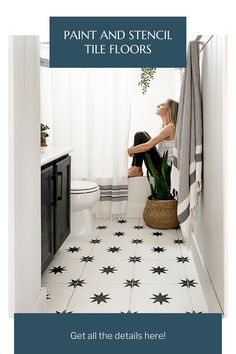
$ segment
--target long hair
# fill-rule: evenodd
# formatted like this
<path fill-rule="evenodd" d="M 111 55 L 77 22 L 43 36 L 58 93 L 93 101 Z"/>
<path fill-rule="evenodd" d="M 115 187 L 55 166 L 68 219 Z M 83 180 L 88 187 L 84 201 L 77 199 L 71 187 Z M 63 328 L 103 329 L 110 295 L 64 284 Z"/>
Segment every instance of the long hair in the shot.
<path fill-rule="evenodd" d="M 167 102 L 169 114 L 170 123 L 172 123 L 176 128 L 177 121 L 178 107 L 179 103 L 176 101 L 172 99 L 168 99 Z"/>

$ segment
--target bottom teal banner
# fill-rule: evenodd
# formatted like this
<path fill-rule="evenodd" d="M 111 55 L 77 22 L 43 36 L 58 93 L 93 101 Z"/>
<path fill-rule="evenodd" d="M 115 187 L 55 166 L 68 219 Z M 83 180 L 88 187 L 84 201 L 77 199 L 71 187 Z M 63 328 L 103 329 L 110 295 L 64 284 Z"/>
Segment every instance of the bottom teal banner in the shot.
<path fill-rule="evenodd" d="M 75 314 L 15 314 L 14 318 L 15 354 L 93 354 L 100 353 L 104 354 L 129 353 L 142 354 L 145 352 L 149 354 L 221 354 L 221 344 L 222 316 L 218 314 L 103 314 Z"/>

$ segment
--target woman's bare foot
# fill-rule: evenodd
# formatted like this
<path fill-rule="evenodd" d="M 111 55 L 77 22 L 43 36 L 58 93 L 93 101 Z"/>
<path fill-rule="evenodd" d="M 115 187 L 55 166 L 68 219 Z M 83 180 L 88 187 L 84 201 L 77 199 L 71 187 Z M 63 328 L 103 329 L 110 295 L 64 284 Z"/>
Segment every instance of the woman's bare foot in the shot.
<path fill-rule="evenodd" d="M 138 167 L 134 166 L 133 168 L 128 171 L 128 178 L 132 177 L 143 176 L 143 172 L 141 167 Z"/>
<path fill-rule="evenodd" d="M 130 166 L 132 167 L 129 167 L 128 171 L 129 171 L 135 168 L 135 166 Z"/>

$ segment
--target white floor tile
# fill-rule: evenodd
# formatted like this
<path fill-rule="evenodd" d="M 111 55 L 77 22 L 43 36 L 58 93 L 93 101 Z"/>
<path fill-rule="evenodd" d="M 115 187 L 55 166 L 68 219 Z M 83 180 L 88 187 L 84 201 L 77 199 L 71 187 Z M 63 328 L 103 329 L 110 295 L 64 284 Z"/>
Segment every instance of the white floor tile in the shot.
<path fill-rule="evenodd" d="M 180 248 L 179 245 L 165 245 L 164 243 L 160 243 L 158 244 L 154 244 L 153 246 L 142 244 L 144 245 L 138 245 L 137 247 L 136 254 L 137 256 L 141 256 L 143 260 L 153 259 L 172 260 L 170 259 L 175 260 L 176 258 L 181 256 Z"/>
<path fill-rule="evenodd" d="M 94 247 L 91 253 L 92 257 L 93 255 L 95 259 L 110 259 L 119 260 L 121 259 L 126 260 L 130 257 L 128 256 L 133 256 L 135 255 L 136 245 L 130 245 L 128 248 L 127 245 L 123 245 L 118 241 L 114 241 L 112 242 L 103 244 L 98 247 Z"/>
<path fill-rule="evenodd" d="M 177 261 L 159 260 L 160 261 L 154 260 L 145 260 L 141 263 L 136 263 L 134 269 L 134 279 L 140 279 L 141 284 L 157 284 L 161 283 L 166 284 L 168 283 L 173 284 L 179 284 L 180 280 L 186 278 L 186 275 L 184 265 L 181 263 L 177 263 Z"/>
<path fill-rule="evenodd" d="M 77 242 L 68 242 L 68 241 L 62 245 L 54 257 L 54 262 L 59 263 L 65 259 L 72 259 L 70 260 L 80 259 L 84 254 L 89 255 L 91 252 L 93 248 L 94 244 L 85 243 Z"/>
<path fill-rule="evenodd" d="M 184 265 L 186 273 L 188 279 L 196 279 L 194 280 L 200 284 L 199 276 L 198 275 L 197 270 L 194 263 L 192 259 L 188 258 L 189 260 L 189 262 L 185 262 Z"/>
<path fill-rule="evenodd" d="M 128 263 L 123 260 L 107 259 L 102 260 L 98 260 L 90 264 L 86 264 L 86 266 L 81 276 L 88 284 L 93 283 L 102 283 L 100 284 L 110 283 L 108 284 L 117 283 L 124 284 L 127 279 L 130 280 L 133 278 L 134 263 Z"/>
<path fill-rule="evenodd" d="M 145 230 L 145 233 L 149 235 L 153 238 L 167 238 L 165 237 L 172 238 L 177 238 L 178 236 L 177 231 L 174 229 L 155 229 L 149 228 L 146 226 L 144 230 Z"/>
<path fill-rule="evenodd" d="M 76 313 L 114 313 L 127 312 L 129 309 L 131 289 L 130 287 L 124 287 L 119 284 L 90 284 L 81 288 L 76 288 L 71 299 L 67 308 L 67 311 L 72 311 Z"/>
<path fill-rule="evenodd" d="M 64 243 L 66 245 L 70 243 L 88 244 L 89 244 L 89 240 L 94 237 L 94 238 L 97 237 L 93 235 L 91 234 L 92 235 L 83 236 L 70 234 Z"/>
<path fill-rule="evenodd" d="M 188 257 L 189 259 L 190 260 L 194 261 L 193 260 L 192 254 L 187 244 L 185 243 L 184 245 L 180 245 L 181 255 L 184 257 Z"/>
<path fill-rule="evenodd" d="M 113 245 L 122 246 L 126 248 L 130 247 L 133 245 L 132 240 L 136 239 L 137 238 L 135 235 L 131 237 L 126 235 L 121 235 L 121 234 L 120 230 L 116 235 L 114 234 L 109 235 L 109 237 L 106 237 L 102 238 L 101 236 L 102 241 L 100 244 L 100 245 L 111 246 Z"/>
<path fill-rule="evenodd" d="M 178 285 L 168 284 L 144 284 L 137 288 L 133 288 L 131 295 L 131 312 L 148 313 L 184 313 L 187 311 L 191 312 L 193 311 L 188 289 L 179 287 Z"/>
<path fill-rule="evenodd" d="M 41 285 L 46 287 L 47 298 L 46 303 L 46 312 L 51 313 L 59 312 L 63 312 L 66 308 L 70 298 L 71 297 L 74 290 L 74 287 L 70 287 L 66 284 L 65 284 L 46 283 Z"/>
<path fill-rule="evenodd" d="M 45 283 L 67 283 L 71 281 L 71 279 L 75 279 L 79 278 L 80 274 L 81 274 L 85 264 L 85 262 L 81 262 L 80 260 L 75 260 L 63 259 L 62 262 L 57 262 L 53 260 L 48 267 L 44 272 L 42 276 L 42 282 Z"/>
<path fill-rule="evenodd" d="M 203 291 L 199 283 L 195 288 L 191 287 L 189 290 L 191 298 L 193 309 L 196 313 L 200 312 L 204 313 L 208 313 L 209 312 Z"/>
<path fill-rule="evenodd" d="M 158 236 L 158 237 L 151 235 L 144 235 L 143 240 L 146 245 L 150 245 L 151 246 L 155 245 L 158 246 L 163 245 L 172 247 L 176 245 L 178 245 L 179 247 L 178 241 L 179 243 L 179 239 L 176 236 L 174 237 L 168 235 Z"/>

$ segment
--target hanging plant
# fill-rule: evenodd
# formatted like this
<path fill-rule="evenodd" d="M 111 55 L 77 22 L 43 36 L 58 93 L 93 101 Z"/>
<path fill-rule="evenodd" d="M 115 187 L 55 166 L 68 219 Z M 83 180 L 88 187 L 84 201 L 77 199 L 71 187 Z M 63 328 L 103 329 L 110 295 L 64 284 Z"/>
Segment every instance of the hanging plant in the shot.
<path fill-rule="evenodd" d="M 154 79 L 154 75 L 155 75 L 157 69 L 155 68 L 141 68 L 141 77 L 139 83 L 138 81 L 138 85 L 142 87 L 142 93 L 144 94 L 146 93 L 148 88 L 150 85 L 150 81 Z"/>

